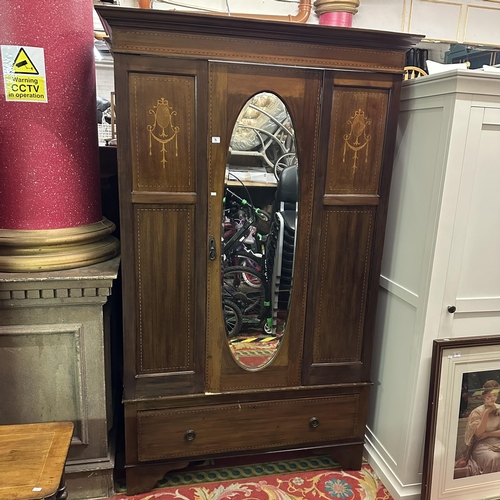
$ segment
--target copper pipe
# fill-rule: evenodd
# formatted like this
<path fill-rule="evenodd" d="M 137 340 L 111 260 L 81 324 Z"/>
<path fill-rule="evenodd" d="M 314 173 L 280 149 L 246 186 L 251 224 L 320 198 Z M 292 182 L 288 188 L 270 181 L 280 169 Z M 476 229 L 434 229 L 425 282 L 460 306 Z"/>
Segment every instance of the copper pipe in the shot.
<path fill-rule="evenodd" d="M 204 11 L 205 14 L 234 17 L 258 19 L 262 20 L 281 21 L 297 23 L 305 23 L 309 18 L 312 9 L 311 4 L 311 0 L 300 0 L 297 15 L 293 16 L 289 15 L 288 16 L 272 15 L 263 15 L 240 13 L 231 13 L 231 14 L 220 12 L 214 12 Z M 150 8 L 150 0 L 139 0 L 139 7 L 147 9 Z"/>

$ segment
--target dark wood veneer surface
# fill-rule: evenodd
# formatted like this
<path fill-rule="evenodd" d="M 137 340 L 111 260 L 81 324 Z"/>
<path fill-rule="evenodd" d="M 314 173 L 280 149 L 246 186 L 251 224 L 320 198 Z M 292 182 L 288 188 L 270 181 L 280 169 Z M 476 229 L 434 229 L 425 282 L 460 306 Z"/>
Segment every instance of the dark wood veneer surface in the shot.
<path fill-rule="evenodd" d="M 129 495 L 150 489 L 165 471 L 184 466 L 189 459 L 291 449 L 316 449 L 328 452 L 347 468 L 360 468 L 368 404 L 373 333 L 402 76 L 406 50 L 422 38 L 413 35 L 152 10 L 96 7 L 110 35 L 115 64 L 122 255 L 124 322 L 124 387 L 127 487 Z M 208 259 L 208 241 L 213 238 L 217 257 L 220 253 L 223 186 L 228 149 L 236 117 L 248 99 L 261 91 L 278 94 L 290 113 L 297 138 L 300 194 L 294 281 L 288 325 L 278 353 L 266 369 L 251 372 L 236 363 L 228 348 L 222 314 L 220 261 Z M 162 152 L 148 134 L 152 113 L 162 98 L 172 109 L 171 121 L 178 129 L 177 142 Z M 320 419 L 318 430 L 307 427 L 310 418 Z M 186 431 L 199 429 L 194 441 L 185 438 Z M 228 437 L 228 429 L 235 426 L 244 430 Z"/>
<path fill-rule="evenodd" d="M 108 34 L 113 38 L 113 30 L 147 29 L 154 31 L 172 31 L 177 33 L 214 35 L 219 36 L 223 35 L 273 41 L 287 39 L 303 43 L 311 43 L 344 47 L 366 49 L 371 48 L 405 53 L 408 48 L 420 41 L 423 36 L 406 33 L 387 32 L 375 30 L 367 30 L 339 27 L 334 28 L 325 26 L 306 24 L 281 22 L 211 15 L 202 15 L 194 13 L 152 10 L 146 10 L 137 15 L 137 9 L 129 8 L 118 8 L 109 6 L 95 6 L 96 10 L 108 28 Z"/>

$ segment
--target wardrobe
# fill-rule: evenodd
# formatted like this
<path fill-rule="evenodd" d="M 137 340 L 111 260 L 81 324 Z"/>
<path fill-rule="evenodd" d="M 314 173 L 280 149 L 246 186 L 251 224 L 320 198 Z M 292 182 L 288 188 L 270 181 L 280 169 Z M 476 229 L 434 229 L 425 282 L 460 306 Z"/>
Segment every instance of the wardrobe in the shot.
<path fill-rule="evenodd" d="M 500 76 L 492 72 L 455 69 L 405 82 L 402 89 L 400 112 L 377 311 L 372 376 L 376 385 L 370 405 L 366 436 L 367 457 L 395 500 L 420 500 L 421 490 L 433 340 L 438 339 L 454 339 L 473 336 L 495 336 L 500 332 L 500 267 L 498 263 L 500 236 L 497 228 L 500 211 L 498 146 L 500 139 Z M 456 491 L 454 498 L 469 494 Z"/>
<path fill-rule="evenodd" d="M 124 359 L 123 366 L 127 493 L 149 490 L 169 470 L 180 468 L 196 459 L 306 449 L 333 456 L 345 468 L 360 469 L 369 396 L 372 338 L 405 52 L 422 37 L 412 35 L 166 11 L 95 7 L 108 33 L 114 58 L 123 288 Z M 229 151 L 235 123 L 250 99 L 262 93 L 279 97 L 292 121 L 298 167 L 298 201 L 293 282 L 286 317 L 275 349 L 264 364 L 256 368 L 241 365 L 227 336 L 223 261 L 222 228 Z"/>

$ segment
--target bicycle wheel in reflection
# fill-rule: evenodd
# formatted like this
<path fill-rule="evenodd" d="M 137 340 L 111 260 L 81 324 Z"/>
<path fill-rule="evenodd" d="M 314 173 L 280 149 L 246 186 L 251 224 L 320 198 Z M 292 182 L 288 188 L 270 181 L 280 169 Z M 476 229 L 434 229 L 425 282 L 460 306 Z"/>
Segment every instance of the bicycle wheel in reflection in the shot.
<path fill-rule="evenodd" d="M 229 301 L 237 306 L 242 315 L 243 323 L 240 333 L 248 333 L 262 327 L 267 315 L 266 296 L 266 283 L 263 275 L 247 266 L 234 266 L 232 267 L 223 268 L 222 285 L 223 303 Z"/>

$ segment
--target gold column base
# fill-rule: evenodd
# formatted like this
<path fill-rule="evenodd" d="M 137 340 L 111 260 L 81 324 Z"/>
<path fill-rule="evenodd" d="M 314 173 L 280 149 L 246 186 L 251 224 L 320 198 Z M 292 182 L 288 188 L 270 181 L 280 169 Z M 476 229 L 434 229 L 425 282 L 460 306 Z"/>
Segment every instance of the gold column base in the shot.
<path fill-rule="evenodd" d="M 322 14 L 330 12 L 346 12 L 351 13 L 354 15 L 358 12 L 358 8 L 361 0 L 316 0 L 314 3 L 315 13 L 319 16 Z"/>
<path fill-rule="evenodd" d="M 111 259 L 119 254 L 119 240 L 109 235 L 115 230 L 115 224 L 105 218 L 100 221 L 92 224 L 70 228 L 35 230 L 20 230 L 0 229 L 0 272 L 28 272 L 51 271 L 76 268 L 91 265 Z"/>

